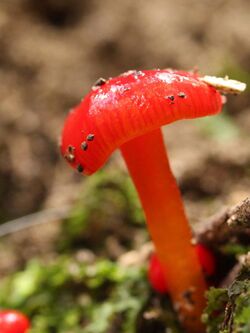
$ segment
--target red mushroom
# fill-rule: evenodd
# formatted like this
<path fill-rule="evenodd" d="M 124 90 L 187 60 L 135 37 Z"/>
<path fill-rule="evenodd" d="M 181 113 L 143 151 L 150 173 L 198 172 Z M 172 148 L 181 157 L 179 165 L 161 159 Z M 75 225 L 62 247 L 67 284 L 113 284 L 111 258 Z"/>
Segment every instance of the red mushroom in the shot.
<path fill-rule="evenodd" d="M 151 285 L 154 290 L 162 294 L 168 293 L 169 290 L 167 277 L 165 276 L 161 266 L 160 262 L 155 253 L 150 256 L 148 272 L 148 278 Z M 214 275 L 215 271 L 215 259 L 212 253 L 207 247 L 202 244 L 197 244 L 195 247 L 198 258 L 204 273 L 206 277 L 210 277 Z"/>
<path fill-rule="evenodd" d="M 26 316 L 19 312 L 14 310 L 3 310 L 5 311 L 0 311 L 0 333 L 27 333 L 30 326 L 29 320 Z"/>
<path fill-rule="evenodd" d="M 188 332 L 201 332 L 203 327 L 200 321 L 200 316 L 205 305 L 204 293 L 206 286 L 201 267 L 194 248 L 191 243 L 192 234 L 185 213 L 180 193 L 174 177 L 171 171 L 160 127 L 164 125 L 181 119 L 194 118 L 216 114 L 221 111 L 222 103 L 221 95 L 216 89 L 199 79 L 197 74 L 179 71 L 167 70 L 148 70 L 146 71 L 130 71 L 120 76 L 107 80 L 101 80 L 75 109 L 71 111 L 65 123 L 62 136 L 61 149 L 63 155 L 70 164 L 80 172 L 89 175 L 100 169 L 114 150 L 120 148 L 137 190 L 145 213 L 149 231 L 164 272 L 168 277 L 169 291 L 180 319 Z M 185 294 L 188 290 L 192 292 L 192 306 L 186 301 Z"/>

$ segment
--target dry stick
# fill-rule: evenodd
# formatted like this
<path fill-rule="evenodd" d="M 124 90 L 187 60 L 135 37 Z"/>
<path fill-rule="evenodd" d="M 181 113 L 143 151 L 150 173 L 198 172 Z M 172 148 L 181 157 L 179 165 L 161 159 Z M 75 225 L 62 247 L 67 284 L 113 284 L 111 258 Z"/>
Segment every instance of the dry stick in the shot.
<path fill-rule="evenodd" d="M 242 264 L 241 262 L 237 262 L 231 270 L 224 279 L 220 282 L 219 287 L 222 288 L 228 288 L 232 283 L 235 279 L 241 270 L 242 268 Z"/>
<path fill-rule="evenodd" d="M 219 77 L 211 76 L 206 75 L 206 76 L 200 78 L 200 80 L 214 87 L 222 93 L 227 94 L 237 94 L 235 95 L 242 93 L 246 88 L 246 84 L 242 82 L 230 79 L 227 76 L 223 78 Z"/>
<path fill-rule="evenodd" d="M 13 233 L 18 232 L 31 227 L 52 222 L 52 221 L 56 221 L 68 217 L 70 212 L 71 208 L 70 206 L 63 206 L 59 208 L 53 208 L 45 210 L 24 216 L 5 223 L 1 225 L 0 226 L 0 237 L 2 237 Z"/>
<path fill-rule="evenodd" d="M 202 221 L 195 232 L 195 239 L 199 242 L 206 244 L 212 243 L 220 243 L 226 240 L 230 234 L 234 234 L 240 230 L 242 230 L 242 227 L 246 228 L 250 228 L 250 199 L 246 198 L 245 200 L 233 208 L 227 208 L 203 223 Z M 8 235 L 37 225 L 44 224 L 68 217 L 72 207 L 70 206 L 64 206 L 57 208 L 52 208 L 31 214 L 12 220 L 0 225 L 0 237 Z M 244 232 L 250 235 L 250 231 L 244 229 Z M 236 228 L 230 228 L 227 226 L 238 227 Z"/>
<path fill-rule="evenodd" d="M 236 206 L 232 208 L 228 208 L 217 214 L 206 222 L 200 224 L 199 228 L 195 233 L 195 237 L 196 241 L 215 247 L 220 244 L 226 241 L 231 237 L 242 233 L 250 235 L 250 230 L 248 229 L 250 226 L 250 199 L 247 198 Z M 49 209 L 34 213 L 5 223 L 0 226 L 0 237 L 6 236 L 38 225 L 49 223 L 62 219 L 67 218 L 70 214 L 72 207 L 68 206 L 64 206 L 62 207 Z M 124 254 L 119 258 L 118 262 L 125 267 L 133 265 L 144 265 L 153 249 L 153 245 L 151 241 L 143 245 L 140 250 L 136 250 L 130 251 Z M 236 264 L 232 270 L 228 275 L 221 283 L 221 287 L 226 287 L 230 285 L 242 267 L 242 262 Z"/>
<path fill-rule="evenodd" d="M 248 235 L 250 238 L 250 199 L 247 198 L 236 206 L 232 208 L 228 208 L 217 214 L 206 222 L 201 222 L 198 230 L 196 230 L 195 241 L 197 241 L 209 245 L 210 248 L 218 249 L 219 245 L 224 244 L 233 238 L 236 238 L 242 235 Z M 149 257 L 154 250 L 153 242 L 149 242 L 139 249 L 127 252 L 121 256 L 118 261 L 123 267 L 136 266 L 144 266 L 146 261 L 148 261 Z M 238 261 L 225 278 L 220 283 L 220 288 L 228 288 L 235 279 L 241 270 L 243 265 L 250 265 L 250 251 L 247 255 L 243 255 L 238 258 Z"/>
<path fill-rule="evenodd" d="M 211 247 L 217 248 L 219 244 L 222 244 L 226 242 L 232 237 L 236 237 L 241 234 L 250 235 L 250 230 L 245 228 L 250 226 L 250 199 L 246 197 L 246 199 L 236 206 L 232 208 L 227 208 L 222 211 L 209 219 L 208 221 L 204 222 L 200 222 L 198 228 L 195 232 L 195 241 L 198 242 L 209 245 Z M 154 250 L 153 242 L 148 242 L 138 250 L 133 250 L 121 255 L 118 261 L 122 265 L 126 267 L 128 266 L 139 265 L 143 266 L 148 259 L 150 255 Z M 239 262 L 238 269 L 235 268 L 234 276 L 236 275 L 242 265 Z"/>
<path fill-rule="evenodd" d="M 242 203 L 238 205 L 232 210 L 230 218 L 227 220 L 227 224 L 231 227 L 235 227 L 250 228 L 250 199 L 248 198 L 246 198 Z"/>
<path fill-rule="evenodd" d="M 246 199 L 236 206 L 232 208 L 227 208 L 222 211 L 211 218 L 207 221 L 199 225 L 195 233 L 195 237 L 197 241 L 205 244 L 209 244 L 210 246 L 215 247 L 219 244 L 221 244 L 229 240 L 230 238 L 239 236 L 240 234 L 244 234 L 250 236 L 250 199 L 246 197 Z"/>
<path fill-rule="evenodd" d="M 231 239 L 236 239 L 242 236 L 246 236 L 250 238 L 250 199 L 246 197 L 246 199 L 236 206 L 230 209 L 230 208 L 225 209 L 220 213 L 213 217 L 205 223 L 201 224 L 199 228 L 196 232 L 196 237 L 197 241 L 206 244 L 212 248 L 217 249 L 221 245 L 227 243 Z M 247 258 L 250 265 L 250 255 L 247 256 L 242 256 L 229 273 L 224 280 L 220 283 L 220 287 L 224 288 L 229 286 L 234 280 L 240 271 L 242 267 L 242 263 L 243 258 Z"/>

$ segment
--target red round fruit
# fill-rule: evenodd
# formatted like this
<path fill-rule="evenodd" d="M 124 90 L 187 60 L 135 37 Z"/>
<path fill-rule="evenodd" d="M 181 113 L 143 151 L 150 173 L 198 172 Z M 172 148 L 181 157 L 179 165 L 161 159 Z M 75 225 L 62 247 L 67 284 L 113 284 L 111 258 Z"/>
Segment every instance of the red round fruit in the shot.
<path fill-rule="evenodd" d="M 197 254 L 202 267 L 204 272 L 208 277 L 214 275 L 215 271 L 215 260 L 213 255 L 211 251 L 206 247 L 202 244 L 197 244 L 196 247 Z"/>
<path fill-rule="evenodd" d="M 30 325 L 28 318 L 26 316 L 19 312 L 14 310 L 3 310 L 5 311 L 0 311 L 0 333 L 27 333 L 28 329 L 29 329 Z"/>
<path fill-rule="evenodd" d="M 163 274 L 162 270 L 161 265 L 157 256 L 155 255 L 157 254 L 152 254 L 152 255 L 150 259 L 148 274 L 148 278 L 150 282 L 150 283 L 154 290 L 162 294 L 168 292 L 168 287 L 167 282 Z"/>
<path fill-rule="evenodd" d="M 162 294 L 167 293 L 168 293 L 168 283 L 166 277 L 164 276 L 160 262 L 156 254 L 152 254 L 151 258 L 150 259 L 148 271 L 148 278 L 151 285 L 154 290 Z M 214 257 L 212 253 L 207 247 L 202 244 L 197 244 L 195 248 L 200 263 L 203 271 L 204 273 L 207 277 L 211 277 L 215 272 L 215 261 Z"/>

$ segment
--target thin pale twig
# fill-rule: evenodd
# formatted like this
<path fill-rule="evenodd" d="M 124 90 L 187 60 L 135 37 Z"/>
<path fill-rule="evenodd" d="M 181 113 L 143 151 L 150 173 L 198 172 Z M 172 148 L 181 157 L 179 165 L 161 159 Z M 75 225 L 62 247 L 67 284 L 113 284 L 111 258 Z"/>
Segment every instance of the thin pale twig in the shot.
<path fill-rule="evenodd" d="M 67 206 L 63 206 L 58 208 L 53 208 L 41 211 L 21 217 L 7 222 L 1 225 L 0 226 L 0 237 L 6 236 L 8 235 L 31 227 L 56 221 L 63 219 L 69 216 L 69 213 L 71 209 L 71 207 Z"/>

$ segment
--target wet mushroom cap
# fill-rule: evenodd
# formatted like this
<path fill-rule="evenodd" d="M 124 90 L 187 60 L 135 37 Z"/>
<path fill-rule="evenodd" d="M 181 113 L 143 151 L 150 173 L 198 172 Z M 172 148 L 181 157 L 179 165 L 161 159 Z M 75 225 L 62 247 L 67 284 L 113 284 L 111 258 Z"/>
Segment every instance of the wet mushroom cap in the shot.
<path fill-rule="evenodd" d="M 70 112 L 66 120 L 62 135 L 61 146 L 62 154 L 72 167 L 86 174 L 91 174 L 98 170 L 106 161 L 114 150 L 134 138 L 152 131 L 162 126 L 177 120 L 194 118 L 216 114 L 221 110 L 222 102 L 221 96 L 216 89 L 201 81 L 197 74 L 182 71 L 164 70 L 149 70 L 145 71 L 130 71 L 96 86 L 91 90 L 77 107 Z"/>

